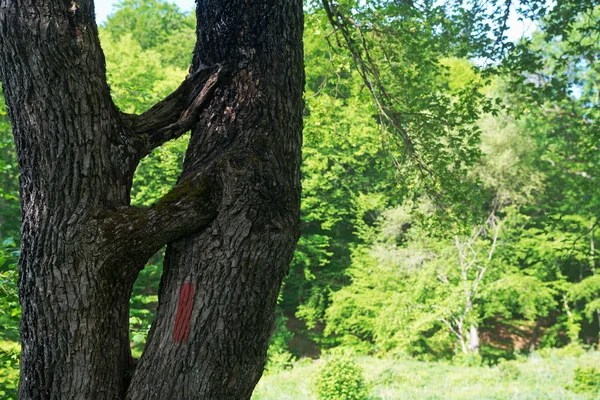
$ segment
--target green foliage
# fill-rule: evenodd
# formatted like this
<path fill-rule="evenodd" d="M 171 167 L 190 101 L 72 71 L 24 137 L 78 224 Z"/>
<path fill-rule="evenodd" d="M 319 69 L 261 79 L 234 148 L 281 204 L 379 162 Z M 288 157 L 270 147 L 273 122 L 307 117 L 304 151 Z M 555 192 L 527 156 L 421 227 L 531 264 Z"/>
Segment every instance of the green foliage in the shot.
<path fill-rule="evenodd" d="M 7 109 L 4 100 L 1 85 L 0 88 L 0 238 L 13 237 L 18 239 L 19 233 L 19 217 L 20 211 L 18 189 L 18 172 L 19 170 L 12 136 L 7 114 Z"/>
<path fill-rule="evenodd" d="M 169 2 L 158 0 L 121 0 L 116 6 L 117 11 L 109 17 L 103 28 L 111 35 L 116 38 L 122 38 L 130 35 L 135 38 L 143 50 L 152 49 L 156 51 L 156 55 L 160 54 L 159 61 L 164 67 L 175 67 L 183 69 L 189 68 L 193 48 L 195 41 L 195 17 L 191 14 L 181 12 L 177 6 Z M 130 53 L 132 57 L 138 53 Z M 145 65 L 141 61 L 140 66 Z"/>
<path fill-rule="evenodd" d="M 333 304 L 327 311 L 328 325 L 324 333 L 335 334 L 338 342 L 356 346 L 371 343 L 370 351 L 403 354 L 421 357 L 444 357 L 452 353 L 454 340 L 465 353 L 469 334 L 469 326 L 478 326 L 480 331 L 485 331 L 486 325 L 500 318 L 534 320 L 548 315 L 560 305 L 556 298 L 564 292 L 563 275 L 552 267 L 563 260 L 569 244 L 562 231 L 542 230 L 533 225 L 532 217 L 523 212 L 539 201 L 535 194 L 543 190 L 544 175 L 534 169 L 535 153 L 538 149 L 527 136 L 523 137 L 517 124 L 504 114 L 483 121 L 484 130 L 482 147 L 484 156 L 471 172 L 471 176 L 484 192 L 477 203 L 472 205 L 470 215 L 463 215 L 463 223 L 453 227 L 437 226 L 439 234 L 416 216 L 432 214 L 426 202 L 416 206 L 408 204 L 382 214 L 378 231 L 366 245 L 354 248 L 352 266 L 348 271 L 352 284 L 333 294 Z M 469 225 L 483 216 L 483 222 Z M 487 351 L 485 357 L 498 358 Z"/>
<path fill-rule="evenodd" d="M 2 328 L 0 331 L 0 400 L 17 399 L 17 395 L 19 371 L 19 360 L 20 348 L 17 342 L 19 335 L 18 331 L 19 327 L 20 307 L 18 298 L 17 275 L 18 268 L 17 266 L 18 252 L 15 247 L 15 241 L 11 239 L 6 239 L 0 243 L 0 325 Z"/>
<path fill-rule="evenodd" d="M 585 400 L 598 398 L 593 392 L 575 393 L 565 388 L 573 383 L 575 369 L 584 366 L 596 366 L 600 364 L 600 352 L 588 352 L 577 357 L 571 356 L 555 357 L 555 349 L 549 349 L 547 357 L 541 358 L 537 354 L 518 361 L 502 362 L 496 368 L 483 365 L 470 367 L 460 366 L 445 362 L 425 362 L 412 359 L 396 359 L 368 357 L 357 359 L 358 364 L 363 368 L 365 376 L 371 387 L 369 398 L 375 400 L 412 400 L 435 399 L 460 400 Z M 258 384 L 252 400 L 279 400 L 283 399 L 306 400 L 317 400 L 311 389 L 314 381 L 309 378 L 318 374 L 321 366 L 316 362 L 305 364 L 296 363 L 292 369 L 264 376 Z"/>
<path fill-rule="evenodd" d="M 17 264 L 19 253 L 16 247 L 16 242 L 12 239 L 6 239 L 0 243 L 0 303 L 3 307 L 0 307 L 0 325 L 2 328 L 0 339 L 5 340 L 18 340 L 18 327 L 20 315 L 20 307 L 18 297 L 18 291 L 17 280 L 18 268 Z"/>
<path fill-rule="evenodd" d="M 134 357 L 140 357 L 142 353 L 151 324 L 154 319 L 158 304 L 158 286 L 162 272 L 163 249 L 149 261 L 144 269 L 140 272 L 134 285 L 130 301 L 130 333 L 132 348 L 132 353 Z"/>
<path fill-rule="evenodd" d="M 265 367 L 265 372 L 268 373 L 278 372 L 282 370 L 289 369 L 292 367 L 295 357 L 288 351 L 284 350 L 280 350 L 276 348 L 271 344 L 269 348 L 268 361 Z"/>
<path fill-rule="evenodd" d="M 17 278 L 17 264 L 18 252 L 15 248 L 15 242 L 11 239 L 6 239 L 0 245 L 0 326 L 2 326 L 0 334 L 0 400 L 17 399 L 18 380 L 19 372 L 19 360 L 20 348 L 17 342 L 18 338 L 18 331 L 20 312 L 20 307 L 18 299 Z"/>
<path fill-rule="evenodd" d="M 0 340 L 0 400 L 16 400 L 18 397 L 18 392 L 20 348 L 17 343 L 9 341 Z"/>
<path fill-rule="evenodd" d="M 540 349 L 537 353 L 540 356 L 544 358 L 558 359 L 573 358 L 571 357 L 577 358 L 582 356 L 586 354 L 586 350 L 579 342 L 573 342 L 559 348 L 551 348 L 549 347 Z"/>
<path fill-rule="evenodd" d="M 267 363 L 265 367 L 266 372 L 269 373 L 277 372 L 291 367 L 296 358 L 294 356 L 289 350 L 289 341 L 293 338 L 294 333 L 289 331 L 286 326 L 287 319 L 283 314 L 280 305 L 278 304 L 276 311 L 275 330 L 271 337 L 267 357 Z M 282 299 L 282 294 L 281 291 L 277 303 L 281 303 Z"/>
<path fill-rule="evenodd" d="M 600 310 L 600 275 L 591 275 L 574 284 L 570 288 L 569 293 L 571 301 L 578 302 L 583 302 L 585 305 L 583 311 L 586 317 L 591 321 L 595 318 Z"/>
<path fill-rule="evenodd" d="M 147 157 L 142 160 L 137 168 L 133 183 L 132 194 L 132 205 L 149 206 L 155 203 L 169 191 L 176 183 L 180 172 L 182 168 L 185 151 L 188 141 L 188 137 L 184 136 L 176 140 L 171 141 L 156 149 Z"/>
<path fill-rule="evenodd" d="M 511 360 L 509 361 L 505 361 L 498 364 L 498 370 L 502 378 L 507 381 L 514 381 L 518 379 L 521 374 L 520 369 L 516 361 Z"/>
<path fill-rule="evenodd" d="M 365 87 L 369 91 L 382 133 L 382 140 L 398 171 L 398 177 L 409 191 L 419 193 L 425 191 L 436 198 L 437 203 L 450 208 L 460 208 L 472 194 L 465 182 L 469 167 L 476 163 L 480 155 L 479 138 L 480 130 L 475 123 L 485 111 L 493 111 L 492 103 L 480 90 L 488 83 L 473 68 L 459 68 L 448 58 L 463 57 L 472 52 L 478 52 L 490 44 L 488 33 L 491 25 L 477 25 L 477 21 L 483 23 L 482 15 L 487 12 L 480 8 L 476 11 L 457 2 L 439 3 L 435 5 L 428 3 L 413 7 L 411 3 L 386 2 L 325 1 L 327 14 L 333 26 L 332 52 L 351 56 L 352 62 Z M 461 79 L 449 83 L 451 73 L 461 74 Z"/>
<path fill-rule="evenodd" d="M 585 393 L 589 392 L 597 394 L 600 394 L 600 369 L 595 366 L 584 366 L 574 369 L 574 375 L 573 384 L 567 388 L 577 393 Z"/>
<path fill-rule="evenodd" d="M 534 321 L 549 315 L 557 315 L 555 324 L 544 332 L 541 345 L 561 346 L 570 341 L 578 341 L 585 330 L 595 337 L 598 333 L 597 327 L 599 297 L 594 237 L 597 222 L 598 194 L 595 178 L 599 173 L 596 146 L 599 129 L 593 122 L 597 107 L 597 92 L 594 88 L 595 66 L 585 61 L 573 69 L 576 56 L 565 51 L 573 42 L 566 44 L 556 35 L 552 46 L 547 46 L 538 35 L 534 44 L 545 55 L 541 59 L 547 73 L 557 75 L 568 73 L 574 83 L 586 87 L 580 94 L 560 97 L 544 94 L 542 106 L 524 99 L 525 118 L 517 123 L 507 115 L 488 116 L 480 121 L 483 157 L 471 168 L 468 177 L 481 196 L 471 198 L 470 208 L 462 210 L 462 223 L 449 227 L 434 221 L 421 227 L 414 207 L 383 213 L 380 232 L 371 238 L 366 247 L 355 247 L 351 269 L 347 272 L 353 283 L 334 294 L 332 307 L 327 311 L 329 325 L 325 333 L 336 333 L 337 342 L 357 345 L 372 344 L 371 351 L 397 352 L 418 355 L 445 352 L 450 344 L 442 334 L 448 328 L 461 342 L 461 325 L 475 322 L 481 331 L 500 318 L 516 322 L 523 319 Z M 464 240 L 470 226 L 491 211 L 502 227 L 494 254 L 487 264 L 475 259 L 478 269 L 485 272 L 476 288 L 463 283 L 477 281 L 477 277 L 467 274 L 460 284 L 460 257 L 452 254 L 451 237 L 456 235 L 476 255 L 485 251 L 486 234 L 476 241 Z M 507 94 L 505 83 L 498 81 L 489 88 L 511 105 L 520 104 L 517 96 Z M 465 288 L 474 294 L 469 312 L 461 298 Z M 559 57 L 572 57 L 568 64 L 557 63 Z M 441 320 L 449 321 L 445 328 L 439 324 Z M 598 51 L 589 43 L 588 50 Z"/>
<path fill-rule="evenodd" d="M 112 34 L 108 24 L 106 29 L 100 29 L 100 36 L 103 48 L 106 54 L 107 79 L 111 87 L 112 97 L 119 108 L 123 111 L 129 113 L 141 113 L 149 108 L 175 90 L 184 79 L 186 74 L 185 69 L 171 65 L 165 66 L 162 53 L 157 48 L 143 48 L 139 42 L 139 38 L 130 33 L 119 36 Z"/>
<path fill-rule="evenodd" d="M 367 399 L 369 390 L 364 378 L 362 369 L 350 358 L 343 356 L 339 356 L 329 359 L 326 363 L 320 370 L 316 380 L 315 389 L 320 400 L 363 400 Z"/>
<path fill-rule="evenodd" d="M 395 179 L 394 169 L 381 144 L 380 128 L 373 117 L 376 112 L 367 93 L 363 91 L 360 78 L 350 67 L 352 60 L 345 55 L 331 53 L 324 35 L 328 28 L 327 21 L 320 15 L 306 15 L 305 52 L 307 83 L 303 154 L 303 194 L 301 210 L 303 225 L 303 235 L 298 245 L 283 294 L 282 308 L 287 314 L 301 318 L 309 329 L 319 329 L 323 322 L 325 311 L 330 303 L 330 293 L 337 290 L 348 282 L 344 272 L 350 264 L 351 247 L 362 240 L 359 233 L 375 224 L 378 213 L 402 199 L 405 192 Z"/>

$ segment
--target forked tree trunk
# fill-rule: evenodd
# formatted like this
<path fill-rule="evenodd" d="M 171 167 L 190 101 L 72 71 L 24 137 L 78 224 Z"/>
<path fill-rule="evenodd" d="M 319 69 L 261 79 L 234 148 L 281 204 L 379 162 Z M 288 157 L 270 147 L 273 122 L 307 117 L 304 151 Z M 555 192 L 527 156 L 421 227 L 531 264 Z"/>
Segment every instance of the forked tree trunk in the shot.
<path fill-rule="evenodd" d="M 92 1 L 49 1 L 1 0 L 0 5 L 0 78 L 4 87 L 21 169 L 22 243 L 20 263 L 21 334 L 22 352 L 20 391 L 21 399 L 218 398 L 247 399 L 262 371 L 277 293 L 298 236 L 302 69 L 302 5 L 300 1 L 249 3 L 235 0 L 198 2 L 199 33 L 192 74 L 175 93 L 141 116 L 123 115 L 113 105 L 105 78 L 104 59 L 98 39 Z M 196 123 L 180 183 L 153 207 L 143 209 L 128 206 L 132 177 L 139 160 L 155 147 L 182 133 Z M 129 298 L 136 275 L 156 249 L 171 241 L 161 286 L 159 310 L 147 347 L 129 386 L 132 370 L 128 333 Z"/>

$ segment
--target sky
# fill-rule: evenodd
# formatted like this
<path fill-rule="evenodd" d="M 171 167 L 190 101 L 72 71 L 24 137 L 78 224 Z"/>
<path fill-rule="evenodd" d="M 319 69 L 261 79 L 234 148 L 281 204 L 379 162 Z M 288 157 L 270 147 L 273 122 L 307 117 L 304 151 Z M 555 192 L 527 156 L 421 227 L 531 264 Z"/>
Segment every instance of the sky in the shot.
<path fill-rule="evenodd" d="M 509 27 L 507 34 L 509 40 L 518 40 L 522 35 L 529 36 L 533 30 L 534 26 L 529 22 L 518 21 L 516 14 L 515 15 L 514 9 L 511 13 L 508 25 Z M 99 24 L 106 21 L 107 17 L 113 10 L 113 6 L 119 2 L 119 0 L 96 0 L 95 3 L 96 15 L 96 19 Z M 195 0 L 168 0 L 169 2 L 177 4 L 182 11 L 192 11 L 195 7 Z"/>
<path fill-rule="evenodd" d="M 98 24 L 106 21 L 108 15 L 112 13 L 113 9 L 113 6 L 119 2 L 119 0 L 96 0 L 95 3 L 96 19 Z M 182 11 L 189 11 L 195 8 L 195 0 L 171 0 L 168 2 L 174 3 L 178 5 Z"/>

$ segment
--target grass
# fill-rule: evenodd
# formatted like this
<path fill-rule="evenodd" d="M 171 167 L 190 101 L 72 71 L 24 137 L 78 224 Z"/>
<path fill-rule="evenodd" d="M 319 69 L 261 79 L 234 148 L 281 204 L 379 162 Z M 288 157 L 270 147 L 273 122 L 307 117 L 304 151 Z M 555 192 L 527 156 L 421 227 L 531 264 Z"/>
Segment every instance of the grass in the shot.
<path fill-rule="evenodd" d="M 600 399 L 600 393 L 575 393 L 568 389 L 572 386 L 575 368 L 582 366 L 600 366 L 600 352 L 592 352 L 579 355 L 564 354 L 557 349 L 519 361 L 505 361 L 496 366 L 464 366 L 438 362 L 422 362 L 414 360 L 395 360 L 364 357 L 356 360 L 365 372 L 365 376 L 370 386 L 370 398 L 374 400 L 477 399 L 501 400 L 516 399 L 524 400 L 559 399 Z M 266 375 L 258 384 L 252 400 L 317 400 L 316 395 L 313 391 L 315 378 L 323 361 L 309 361 L 297 362 L 292 369 Z"/>
<path fill-rule="evenodd" d="M 572 391 L 576 367 L 600 367 L 600 352 L 584 352 L 573 348 L 543 350 L 528 358 L 502 362 L 496 366 L 465 366 L 442 362 L 425 362 L 408 359 L 398 360 L 369 357 L 360 357 L 355 360 L 362 368 L 369 386 L 371 400 L 426 400 L 443 399 L 480 400 L 507 400 L 511 399 L 526 400 L 585 400 L 600 399 L 600 392 L 576 393 Z M 293 368 L 267 374 L 260 381 L 251 400 L 317 400 L 313 389 L 315 378 L 326 360 L 302 359 L 293 364 Z M 16 384 L 18 376 L 18 343 L 0 340 L 0 400 L 16 398 Z"/>
<path fill-rule="evenodd" d="M 17 399 L 18 365 L 20 347 L 17 342 L 0 340 L 0 400 Z"/>

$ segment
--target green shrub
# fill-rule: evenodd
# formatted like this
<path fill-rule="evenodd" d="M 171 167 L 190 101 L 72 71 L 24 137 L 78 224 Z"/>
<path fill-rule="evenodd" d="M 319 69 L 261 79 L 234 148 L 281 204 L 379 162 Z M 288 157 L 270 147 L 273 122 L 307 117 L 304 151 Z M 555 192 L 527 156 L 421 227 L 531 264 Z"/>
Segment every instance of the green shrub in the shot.
<path fill-rule="evenodd" d="M 376 383 L 379 385 L 391 387 L 400 382 L 402 382 L 403 378 L 398 372 L 391 368 L 387 368 L 380 372 L 376 379 Z"/>
<path fill-rule="evenodd" d="M 342 356 L 342 357 L 330 359 L 320 370 L 316 381 L 316 386 L 317 396 L 319 400 L 363 400 L 368 399 L 368 387 L 365 381 L 363 371 L 352 359 Z"/>
<path fill-rule="evenodd" d="M 504 360 L 513 360 L 516 356 L 515 351 L 511 348 L 504 348 L 495 346 L 490 343 L 481 346 L 480 355 L 482 359 L 482 363 L 488 365 L 492 366 L 496 365 L 500 363 Z"/>
<path fill-rule="evenodd" d="M 310 366 L 314 363 L 314 360 L 311 358 L 307 357 L 303 357 L 299 359 L 298 359 L 294 365 L 297 366 L 301 367 Z"/>
<path fill-rule="evenodd" d="M 268 350 L 267 362 L 265 368 L 268 373 L 278 372 L 282 370 L 292 368 L 295 358 L 293 354 L 289 350 L 288 342 L 295 336 L 287 329 L 286 324 L 287 318 L 280 314 L 281 312 L 278 305 L 278 315 L 275 322 L 275 331 L 271 337 Z"/>
<path fill-rule="evenodd" d="M 275 373 L 283 370 L 292 369 L 295 358 L 290 352 L 282 350 L 277 352 L 273 352 L 269 349 L 268 359 L 266 364 L 265 369 L 267 373 Z"/>
<path fill-rule="evenodd" d="M 474 367 L 482 365 L 482 358 L 480 354 L 473 352 L 467 353 L 458 353 L 451 361 L 456 365 L 468 367 Z"/>
<path fill-rule="evenodd" d="M 600 391 L 600 369 L 590 366 L 583 367 L 579 367 L 575 368 L 574 373 L 575 375 L 573 380 L 573 384 L 568 386 L 568 389 L 577 393 L 598 392 Z"/>
<path fill-rule="evenodd" d="M 578 358 L 584 355 L 587 351 L 584 346 L 577 342 L 573 342 L 559 348 L 544 348 L 540 349 L 536 352 L 540 357 L 545 358 L 557 359 L 574 358 Z"/>
<path fill-rule="evenodd" d="M 502 379 L 509 381 L 516 381 L 519 377 L 521 373 L 519 368 L 517 366 L 515 361 L 503 361 L 498 364 L 498 370 Z"/>

